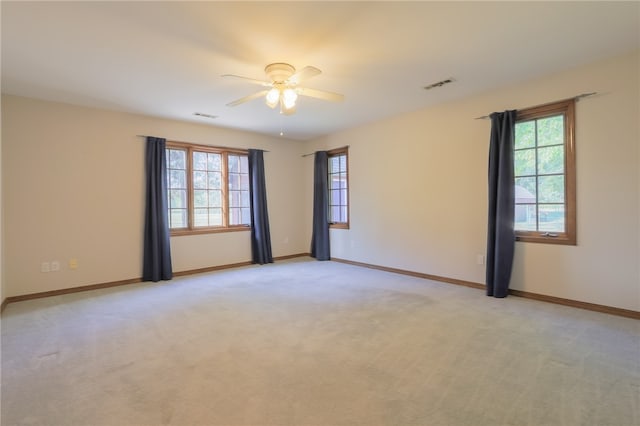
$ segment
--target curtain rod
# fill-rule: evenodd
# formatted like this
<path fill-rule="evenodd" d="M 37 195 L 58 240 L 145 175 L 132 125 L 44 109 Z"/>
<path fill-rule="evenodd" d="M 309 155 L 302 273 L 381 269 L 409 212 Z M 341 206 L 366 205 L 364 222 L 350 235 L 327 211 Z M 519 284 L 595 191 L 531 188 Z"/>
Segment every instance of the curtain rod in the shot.
<path fill-rule="evenodd" d="M 599 92 L 591 92 L 589 93 L 585 93 L 577 95 L 572 98 L 567 98 L 569 99 L 573 99 L 577 101 L 582 98 L 588 97 L 594 95 L 595 95 Z M 485 116 L 476 117 L 475 120 L 485 119 L 489 119 L 491 115 L 483 115 Z M 529 108 L 534 108 L 539 106 L 546 105 L 547 104 L 542 104 L 532 107 L 526 107 Z M 551 102 L 549 103 L 553 103 L 555 102 Z"/>
<path fill-rule="evenodd" d="M 329 151 L 337 150 L 351 147 L 348 145 L 345 146 L 341 147 L 330 150 Z M 309 153 L 301 155 L 301 157 L 307 157 L 315 154 L 315 152 L 311 153 Z"/>
<path fill-rule="evenodd" d="M 212 148 L 216 148 L 224 150 L 227 150 L 244 151 L 249 149 L 233 147 L 215 146 L 211 146 Z M 191 145 L 199 145 L 194 143 L 178 141 L 173 141 L 171 142 L 183 143 Z M 137 135 L 135 136 L 145 138 L 149 136 L 145 135 Z M 264 152 L 269 152 L 271 151 L 265 150 L 261 150 Z M 206 146 L 208 145 L 204 145 L 202 146 Z"/>

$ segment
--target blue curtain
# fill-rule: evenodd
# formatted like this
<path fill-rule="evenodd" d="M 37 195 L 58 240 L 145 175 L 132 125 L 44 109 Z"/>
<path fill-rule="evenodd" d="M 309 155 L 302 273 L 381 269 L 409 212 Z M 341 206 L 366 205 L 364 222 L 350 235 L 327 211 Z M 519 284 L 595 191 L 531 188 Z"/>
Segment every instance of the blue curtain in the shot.
<path fill-rule="evenodd" d="M 252 262 L 259 264 L 273 263 L 270 236 L 264 167 L 263 150 L 248 149 L 248 155 L 250 190 L 251 224 L 251 236 Z"/>
<path fill-rule="evenodd" d="M 502 298 L 508 295 L 515 245 L 514 216 L 515 207 L 514 203 L 515 193 L 513 162 L 514 132 L 517 112 L 514 110 L 501 113 L 492 113 L 490 117 L 492 122 L 490 143 L 489 162 L 488 221 L 487 250 L 486 285 L 487 295 Z"/>
<path fill-rule="evenodd" d="M 172 270 L 170 248 L 168 217 L 167 185 L 166 172 L 166 140 L 162 138 L 147 137 L 146 146 L 146 198 L 143 267 L 143 281 L 151 281 L 168 280 L 172 279 Z"/>
<path fill-rule="evenodd" d="M 311 256 L 320 261 L 330 260 L 329 222 L 328 213 L 328 155 L 326 151 L 319 151 L 315 153 L 314 162 L 314 192 L 313 215 L 313 223 L 311 247 Z"/>

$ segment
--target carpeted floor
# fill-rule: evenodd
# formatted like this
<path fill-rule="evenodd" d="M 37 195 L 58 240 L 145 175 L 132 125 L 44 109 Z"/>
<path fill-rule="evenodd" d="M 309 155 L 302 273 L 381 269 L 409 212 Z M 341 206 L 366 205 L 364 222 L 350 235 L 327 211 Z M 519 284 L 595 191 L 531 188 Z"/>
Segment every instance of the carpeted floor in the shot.
<path fill-rule="evenodd" d="M 318 262 L 304 258 L 263 266 L 254 266 L 181 278 L 162 284 L 142 284 L 9 304 L 2 317 L 2 425 L 536 425 L 640 425 L 640 321 L 518 298 L 497 299 L 485 297 L 482 291 L 332 262 Z"/>

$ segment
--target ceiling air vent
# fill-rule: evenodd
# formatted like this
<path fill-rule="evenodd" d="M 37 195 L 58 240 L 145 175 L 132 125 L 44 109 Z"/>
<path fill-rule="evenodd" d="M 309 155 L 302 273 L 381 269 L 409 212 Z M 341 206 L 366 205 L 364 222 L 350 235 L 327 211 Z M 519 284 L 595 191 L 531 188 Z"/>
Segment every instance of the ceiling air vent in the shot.
<path fill-rule="evenodd" d="M 441 87 L 447 84 L 451 83 L 455 81 L 453 78 L 450 78 L 443 80 L 429 85 L 424 87 L 424 90 L 429 90 L 434 88 Z"/>
<path fill-rule="evenodd" d="M 197 112 L 194 112 L 193 115 L 205 118 L 213 119 L 217 118 L 217 116 L 209 114 Z"/>

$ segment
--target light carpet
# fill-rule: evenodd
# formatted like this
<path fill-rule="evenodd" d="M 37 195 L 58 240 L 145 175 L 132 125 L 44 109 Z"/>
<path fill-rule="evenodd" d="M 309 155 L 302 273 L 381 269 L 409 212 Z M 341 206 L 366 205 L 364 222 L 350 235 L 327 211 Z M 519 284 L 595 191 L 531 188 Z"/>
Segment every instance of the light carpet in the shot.
<path fill-rule="evenodd" d="M 264 266 L 253 266 L 179 278 L 160 284 L 146 283 L 9 304 L 2 317 L 2 425 L 507 425 L 640 425 L 640 325 L 636 320 L 518 298 L 493 299 L 478 290 L 343 264 L 302 258 Z"/>

